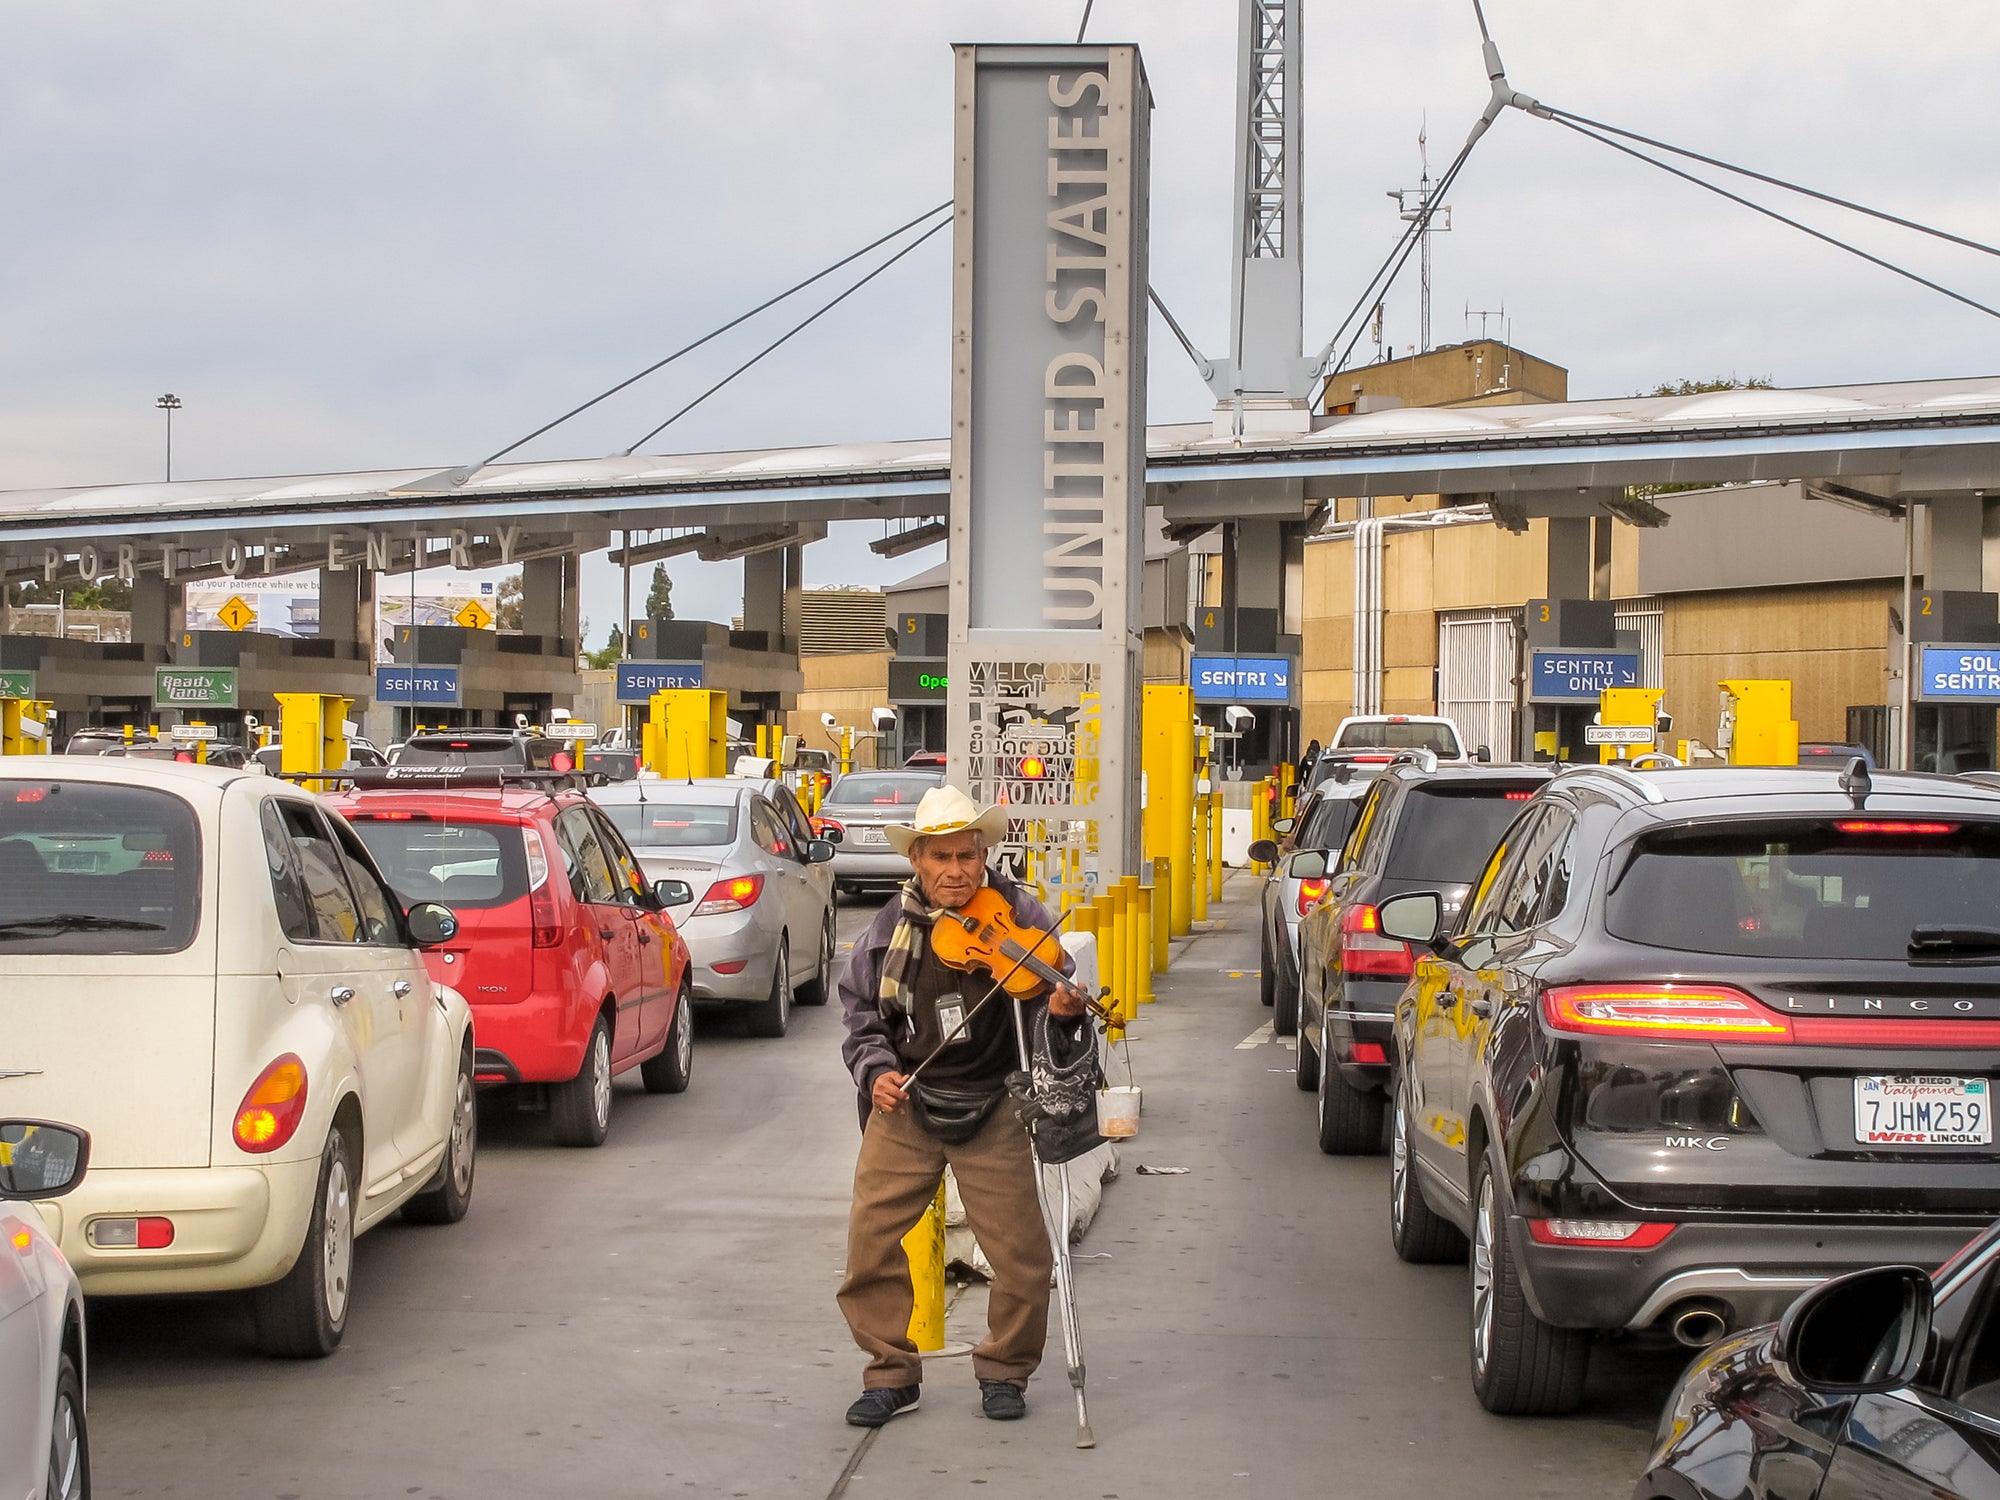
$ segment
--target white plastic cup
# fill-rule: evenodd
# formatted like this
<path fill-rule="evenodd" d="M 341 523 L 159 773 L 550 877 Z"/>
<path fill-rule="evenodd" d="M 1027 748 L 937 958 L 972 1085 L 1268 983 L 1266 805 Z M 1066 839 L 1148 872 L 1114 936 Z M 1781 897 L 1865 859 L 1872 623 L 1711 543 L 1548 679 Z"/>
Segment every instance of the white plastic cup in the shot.
<path fill-rule="evenodd" d="M 1138 1086 L 1109 1086 L 1099 1091 L 1096 1097 L 1099 1133 L 1108 1139 L 1127 1139 L 1136 1135 L 1141 1107 L 1141 1091 Z"/>

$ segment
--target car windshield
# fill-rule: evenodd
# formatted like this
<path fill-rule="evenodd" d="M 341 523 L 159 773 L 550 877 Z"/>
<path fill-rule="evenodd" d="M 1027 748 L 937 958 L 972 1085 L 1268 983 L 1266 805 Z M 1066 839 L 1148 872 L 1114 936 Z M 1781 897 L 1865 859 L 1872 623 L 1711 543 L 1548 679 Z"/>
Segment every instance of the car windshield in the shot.
<path fill-rule="evenodd" d="M 635 801 L 600 804 L 628 843 L 636 849 L 655 848 L 719 846 L 733 844 L 736 838 L 737 802 L 712 803 L 681 803 L 650 799 L 643 803 Z"/>
<path fill-rule="evenodd" d="M 549 770 L 553 754 L 567 748 L 561 741 L 489 736 L 467 736 L 463 738 L 428 736 L 406 742 L 398 758 L 398 765 L 423 765 L 430 764 L 487 766 Z"/>
<path fill-rule="evenodd" d="M 1872 813 L 1848 819 L 1682 830 L 1643 839 L 1609 897 L 1606 921 L 1612 935 L 1653 946 L 1728 956 L 1909 961 L 1913 936 L 1936 937 L 1936 957 L 2000 957 L 2000 824 L 1900 818 Z"/>
<path fill-rule="evenodd" d="M 925 776 L 869 775 L 851 774 L 836 782 L 826 799 L 828 805 L 855 806 L 883 805 L 890 806 L 915 805 L 930 790 L 940 784 L 938 778 Z"/>
<path fill-rule="evenodd" d="M 0 956 L 15 953 L 100 954 L 158 954 L 180 951 L 191 942 L 199 917 L 200 839 L 192 809 L 178 798 L 149 789 L 86 782 L 0 780 Z"/>
<path fill-rule="evenodd" d="M 346 815 L 405 907 L 432 900 L 462 911 L 503 906 L 528 894 L 528 872 L 523 830 L 519 825 L 440 820 L 427 812 L 349 811 Z"/>
<path fill-rule="evenodd" d="M 1441 885 L 1468 885 L 1484 867 L 1507 823 L 1517 814 L 1533 788 L 1519 785 L 1458 785 L 1436 783 L 1413 786 L 1397 824 L 1384 873 L 1389 878 Z"/>
<path fill-rule="evenodd" d="M 1369 721 L 1346 726 L 1333 748 L 1345 751 L 1360 748 L 1405 749 L 1429 749 L 1441 757 L 1455 758 L 1461 755 L 1460 745 L 1450 726 L 1437 723 L 1415 722 Z"/>

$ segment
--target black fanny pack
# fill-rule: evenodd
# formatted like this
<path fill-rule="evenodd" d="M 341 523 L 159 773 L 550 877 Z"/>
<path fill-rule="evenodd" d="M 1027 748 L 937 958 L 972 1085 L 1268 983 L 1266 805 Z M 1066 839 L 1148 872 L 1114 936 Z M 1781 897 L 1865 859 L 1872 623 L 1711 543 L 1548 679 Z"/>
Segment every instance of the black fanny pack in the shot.
<path fill-rule="evenodd" d="M 987 1090 L 938 1085 L 919 1079 L 909 1094 L 910 1103 L 917 1121 L 928 1134 L 946 1145 L 966 1144 L 975 1137 L 1007 1093 L 1004 1087 Z"/>

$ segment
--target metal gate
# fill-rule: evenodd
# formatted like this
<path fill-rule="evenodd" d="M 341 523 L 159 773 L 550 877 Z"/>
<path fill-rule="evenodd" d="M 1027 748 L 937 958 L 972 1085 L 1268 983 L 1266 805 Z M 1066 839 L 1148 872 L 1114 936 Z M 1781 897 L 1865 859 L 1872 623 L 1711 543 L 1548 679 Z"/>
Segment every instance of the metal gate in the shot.
<path fill-rule="evenodd" d="M 1658 597 L 1643 596 L 1617 601 L 1614 622 L 1618 631 L 1638 633 L 1641 656 L 1639 687 L 1661 689 L 1664 685 L 1663 601 Z"/>
<path fill-rule="evenodd" d="M 1516 623 L 1515 611 L 1486 609 L 1441 612 L 1439 616 L 1439 712 L 1455 720 L 1469 748 L 1487 745 L 1497 759 L 1513 759 L 1515 711 Z"/>

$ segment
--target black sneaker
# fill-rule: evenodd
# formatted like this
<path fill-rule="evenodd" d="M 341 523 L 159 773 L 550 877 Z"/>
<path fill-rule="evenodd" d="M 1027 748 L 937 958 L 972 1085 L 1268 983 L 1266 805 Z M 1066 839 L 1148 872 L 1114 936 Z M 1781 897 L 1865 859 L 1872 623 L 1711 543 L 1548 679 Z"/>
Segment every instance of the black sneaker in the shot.
<path fill-rule="evenodd" d="M 1021 1387 L 1013 1382 L 1001 1380 L 980 1380 L 982 1413 L 986 1418 L 994 1420 L 1018 1420 L 1026 1415 L 1027 1407 Z"/>
<path fill-rule="evenodd" d="M 878 1428 L 885 1425 L 896 1416 L 917 1409 L 920 1398 L 920 1386 L 913 1385 L 899 1388 L 869 1388 L 846 1411 L 846 1424 L 859 1427 Z"/>

